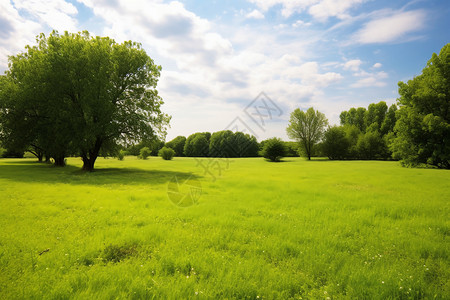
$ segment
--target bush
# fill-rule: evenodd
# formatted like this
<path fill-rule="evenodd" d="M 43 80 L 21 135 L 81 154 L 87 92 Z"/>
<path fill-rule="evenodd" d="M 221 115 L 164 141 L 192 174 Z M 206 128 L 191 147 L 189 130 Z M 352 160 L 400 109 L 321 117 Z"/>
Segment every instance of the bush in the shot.
<path fill-rule="evenodd" d="M 140 153 L 139 158 L 141 158 L 145 160 L 146 159 L 151 155 L 151 151 L 148 147 L 144 147 L 140 149 Z"/>
<path fill-rule="evenodd" d="M 117 156 L 118 160 L 122 161 L 124 158 L 126 154 L 126 151 L 124 150 L 120 150 L 117 154 Z"/>
<path fill-rule="evenodd" d="M 286 154 L 286 150 L 284 142 L 281 139 L 277 138 L 271 138 L 264 142 L 264 146 L 262 150 L 262 156 L 267 159 L 274 162 L 276 161 L 280 161 Z"/>
<path fill-rule="evenodd" d="M 175 153 L 175 152 L 172 148 L 164 147 L 159 150 L 158 155 L 162 157 L 165 160 L 170 160 L 174 157 Z"/>

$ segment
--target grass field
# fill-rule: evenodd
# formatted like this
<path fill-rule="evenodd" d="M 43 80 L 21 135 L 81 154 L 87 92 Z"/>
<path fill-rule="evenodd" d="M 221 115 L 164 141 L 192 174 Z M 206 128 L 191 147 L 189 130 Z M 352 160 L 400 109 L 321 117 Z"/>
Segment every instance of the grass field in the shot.
<path fill-rule="evenodd" d="M 215 182 L 190 158 L 175 158 L 172 162 L 154 158 L 144 161 L 127 156 L 124 161 L 99 158 L 94 173 L 82 173 L 80 159 L 70 158 L 65 169 L 37 163 L 30 159 L 0 159 L 0 299 L 45 298 L 112 299 L 119 298 L 142 299 L 154 298 L 231 299 L 450 299 L 450 294 L 450 171 L 401 168 L 397 162 L 353 161 L 307 161 L 294 157 L 280 163 L 269 163 L 260 158 L 235 159 Z M 202 193 L 196 204 L 184 208 L 174 205 L 167 196 L 168 182 L 176 175 L 181 182 L 189 177 L 201 183 Z"/>

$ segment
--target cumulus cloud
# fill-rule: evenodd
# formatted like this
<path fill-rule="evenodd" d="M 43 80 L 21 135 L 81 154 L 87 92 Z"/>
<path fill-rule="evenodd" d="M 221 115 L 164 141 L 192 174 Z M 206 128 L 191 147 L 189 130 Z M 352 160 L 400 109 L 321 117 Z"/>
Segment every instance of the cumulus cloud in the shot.
<path fill-rule="evenodd" d="M 7 67 L 8 56 L 24 50 L 25 45 L 33 43 L 37 34 L 42 30 L 42 26 L 38 23 L 34 21 L 28 20 L 19 15 L 19 11 L 8 1 L 1 1 L 0 4 L 0 70 L 1 74 Z"/>
<path fill-rule="evenodd" d="M 26 13 L 31 15 L 36 21 L 42 24 L 46 24 L 50 29 L 54 29 L 60 31 L 77 31 L 77 22 L 75 17 L 78 12 L 74 5 L 63 0 L 13 0 L 14 6 L 17 10 L 26 12 Z"/>
<path fill-rule="evenodd" d="M 399 12 L 395 12 L 390 15 L 377 18 L 366 23 L 359 31 L 354 34 L 353 39 L 355 41 L 362 44 L 385 43 L 402 41 L 410 33 L 418 31 L 424 27 L 426 18 L 426 13 L 422 10 L 414 10 L 416 11 Z"/>
<path fill-rule="evenodd" d="M 362 61 L 358 59 L 353 59 L 355 60 L 350 60 L 344 63 L 343 66 L 344 70 L 348 70 L 355 71 L 355 72 L 359 70 L 360 66 L 362 63 Z"/>
<path fill-rule="evenodd" d="M 380 63 L 376 63 L 371 67 L 376 68 L 381 68 L 382 66 L 382 64 Z"/>
<path fill-rule="evenodd" d="M 264 19 L 264 15 L 258 10 L 254 9 L 256 10 L 254 10 L 246 15 L 246 18 L 260 19 Z"/>
<path fill-rule="evenodd" d="M 387 73 L 383 71 L 373 73 L 365 72 L 367 71 L 362 71 L 358 73 L 354 75 L 362 78 L 358 80 L 354 83 L 350 86 L 354 88 L 371 87 L 383 87 L 387 85 L 385 81 L 382 80 L 385 79 L 389 77 Z"/>

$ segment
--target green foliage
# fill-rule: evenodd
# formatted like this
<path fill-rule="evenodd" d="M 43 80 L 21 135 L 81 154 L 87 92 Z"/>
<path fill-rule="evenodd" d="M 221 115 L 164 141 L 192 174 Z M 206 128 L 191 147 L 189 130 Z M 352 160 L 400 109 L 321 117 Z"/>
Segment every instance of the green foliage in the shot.
<path fill-rule="evenodd" d="M 284 141 L 286 151 L 285 156 L 288 157 L 298 157 L 299 155 L 299 144 L 295 142 L 289 141 L 285 142 Z"/>
<path fill-rule="evenodd" d="M 99 172 L 79 173 L 83 162 L 78 158 L 68 158 L 67 168 L 55 168 L 36 163 L 31 159 L 0 159 L 0 271 L 0 299 L 259 299 L 351 299 L 448 299 L 450 273 L 449 223 L 450 173 L 432 169 L 413 169 L 400 167 L 397 162 L 375 161 L 305 161 L 301 158 L 292 158 L 280 164 L 266 163 L 263 159 L 243 158 L 234 159 L 224 176 L 212 183 L 193 158 L 181 158 L 168 162 L 153 156 L 144 162 L 128 156 L 124 162 L 113 159 L 100 159 L 96 166 Z M 175 208 L 167 196 L 167 183 L 176 175 L 181 184 L 192 175 L 200 181 L 204 192 L 196 205 L 182 209 Z"/>
<path fill-rule="evenodd" d="M 158 155 L 164 159 L 165 160 L 172 160 L 175 154 L 175 152 L 172 148 L 164 147 L 159 150 Z"/>
<path fill-rule="evenodd" d="M 255 137 L 241 132 L 233 132 L 229 130 L 225 130 L 223 131 L 216 132 L 211 135 L 209 147 L 209 156 L 216 157 L 254 157 L 258 156 L 258 143 Z"/>
<path fill-rule="evenodd" d="M 186 141 L 186 137 L 182 136 L 178 136 L 172 140 L 171 141 L 166 143 L 165 146 L 171 148 L 175 151 L 175 156 L 181 157 L 184 156 L 184 148 Z"/>
<path fill-rule="evenodd" d="M 356 146 L 359 158 L 364 159 L 386 159 L 390 156 L 385 142 L 378 131 L 374 130 L 370 131 L 369 130 L 364 134 L 360 134 L 358 138 Z"/>
<path fill-rule="evenodd" d="M 117 152 L 117 156 L 118 160 L 122 161 L 127 153 L 125 150 L 120 150 Z"/>
<path fill-rule="evenodd" d="M 208 133 L 194 133 L 187 138 L 184 148 L 184 152 L 185 156 L 192 157 L 204 157 L 208 156 L 209 150 L 209 140 L 212 134 Z"/>
<path fill-rule="evenodd" d="M 324 135 L 324 139 L 322 145 L 322 151 L 324 155 L 333 160 L 336 159 L 343 159 L 347 158 L 349 154 L 350 142 L 347 137 L 345 129 L 341 125 L 341 127 L 334 126 L 328 128 Z"/>
<path fill-rule="evenodd" d="M 291 114 L 289 124 L 287 128 L 287 133 L 290 138 L 295 140 L 299 143 L 301 148 L 304 152 L 308 158 L 310 160 L 314 150 L 314 145 L 321 141 L 326 126 L 328 122 L 324 114 L 320 112 L 315 110 L 311 107 L 305 112 L 299 109 L 294 110 Z"/>
<path fill-rule="evenodd" d="M 404 165 L 413 166 L 421 164 L 426 164 L 441 168 L 450 169 L 450 51 L 450 44 L 446 44 L 441 50 L 439 55 L 433 54 L 426 67 L 422 70 L 422 74 L 405 83 L 399 81 L 399 92 L 400 96 L 398 100 L 400 107 L 398 114 L 398 120 L 394 129 L 396 136 L 392 141 L 390 147 L 395 158 L 400 159 Z"/>
<path fill-rule="evenodd" d="M 35 145 L 54 158 L 56 162 L 63 161 L 65 156 L 74 154 L 82 157 L 84 170 L 93 170 L 96 159 L 100 152 L 113 152 L 117 144 L 126 144 L 157 135 L 164 136 L 166 127 L 170 118 L 161 112 L 162 100 L 157 93 L 156 86 L 161 70 L 145 52 L 140 44 L 129 41 L 119 44 L 107 37 L 91 37 L 88 32 L 74 34 L 66 33 L 61 35 L 54 31 L 48 38 L 43 33 L 38 37 L 36 46 L 27 47 L 26 52 L 10 57 L 10 67 L 4 79 L 0 80 L 0 109 L 2 139 L 12 144 L 23 145 Z"/>
<path fill-rule="evenodd" d="M 286 154 L 286 149 L 285 144 L 281 139 L 277 138 L 272 138 L 265 141 L 264 146 L 261 152 L 262 156 L 267 159 L 273 162 L 279 162 Z"/>
<path fill-rule="evenodd" d="M 16 150 L 2 149 L 1 157 L 6 158 L 23 158 L 24 156 L 24 151 Z"/>
<path fill-rule="evenodd" d="M 146 159 L 151 155 L 151 151 L 148 147 L 144 147 L 140 149 L 140 153 L 139 156 L 140 158 L 145 160 Z"/>

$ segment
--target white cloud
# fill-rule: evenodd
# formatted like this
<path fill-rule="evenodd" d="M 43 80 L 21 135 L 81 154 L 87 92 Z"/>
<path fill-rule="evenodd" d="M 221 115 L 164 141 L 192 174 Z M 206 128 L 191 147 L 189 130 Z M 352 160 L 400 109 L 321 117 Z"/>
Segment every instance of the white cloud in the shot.
<path fill-rule="evenodd" d="M 355 83 L 351 84 L 351 87 L 355 88 L 370 87 L 383 87 L 387 85 L 385 81 L 382 80 L 385 79 L 389 77 L 387 73 L 383 71 L 373 73 L 365 72 L 367 71 L 363 71 L 359 72 L 354 75 L 358 77 L 363 77 L 355 82 Z"/>
<path fill-rule="evenodd" d="M 355 72 L 359 70 L 360 66 L 362 63 L 362 61 L 358 59 L 354 59 L 356 60 L 350 60 L 344 63 L 343 65 L 343 69 L 346 70 L 350 70 Z"/>
<path fill-rule="evenodd" d="M 380 63 L 376 63 L 371 67 L 376 68 L 381 68 L 382 66 L 382 64 Z"/>
<path fill-rule="evenodd" d="M 254 9 L 256 10 L 254 10 L 246 15 L 246 18 L 263 19 L 264 19 L 264 15 L 258 10 Z"/>
<path fill-rule="evenodd" d="M 409 33 L 418 31 L 424 27 L 426 16 L 425 12 L 421 10 L 414 10 L 416 11 L 400 12 L 396 12 L 391 15 L 378 18 L 369 22 L 353 36 L 353 40 L 362 44 L 381 43 L 395 42 L 402 41 Z"/>
<path fill-rule="evenodd" d="M 13 55 L 20 51 L 24 51 L 25 45 L 33 43 L 37 34 L 42 30 L 42 26 L 33 21 L 21 17 L 18 12 L 9 1 L 0 1 L 0 72 L 2 73 L 7 67 L 9 55 Z"/>
<path fill-rule="evenodd" d="M 306 27 L 311 26 L 311 23 L 307 22 L 309 23 L 307 23 L 301 20 L 297 20 L 296 22 L 292 24 L 292 27 L 296 28 L 301 27 Z"/>
<path fill-rule="evenodd" d="M 306 11 L 317 20 L 325 21 L 330 17 L 336 17 L 340 19 L 349 17 L 347 12 L 359 4 L 364 2 L 367 0 L 247 0 L 252 3 L 264 11 L 265 11 L 277 5 L 281 5 L 282 9 L 281 12 L 284 17 L 290 17 L 292 14 Z"/>
<path fill-rule="evenodd" d="M 309 13 L 315 18 L 321 21 L 326 21 L 330 17 L 336 17 L 340 19 L 344 19 L 349 18 L 348 11 L 359 4 L 363 3 L 365 0 L 323 0 L 313 5 L 309 9 Z"/>
<path fill-rule="evenodd" d="M 74 5 L 63 0 L 13 0 L 15 8 L 20 11 L 24 11 L 32 16 L 37 21 L 42 24 L 46 24 L 51 29 L 55 29 L 59 31 L 63 31 L 67 30 L 72 32 L 77 30 L 77 22 L 75 18 L 78 12 Z"/>

